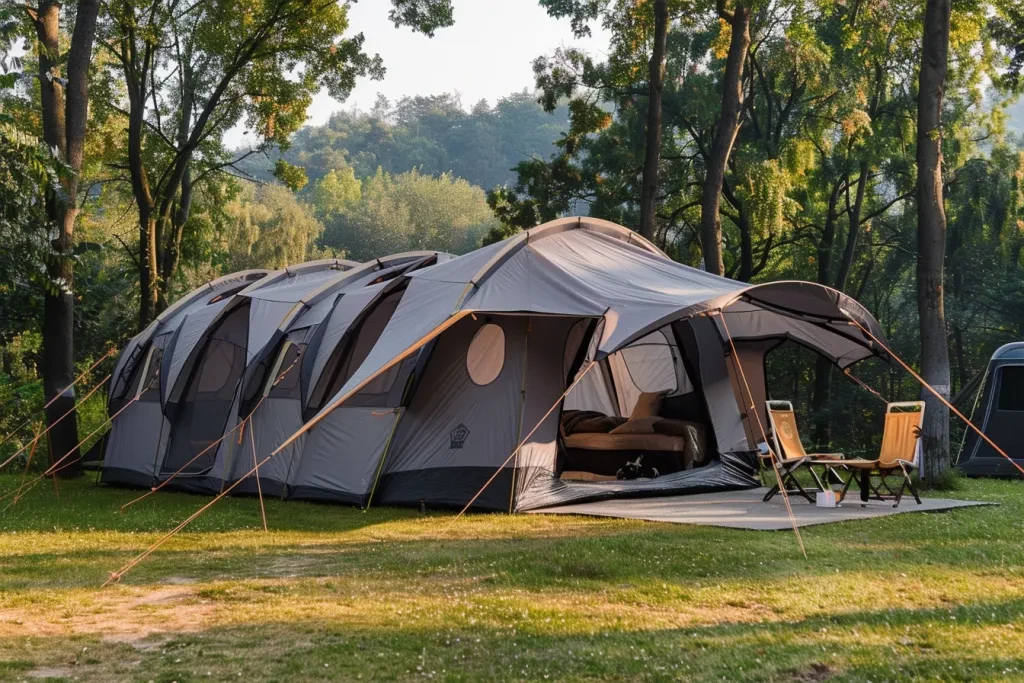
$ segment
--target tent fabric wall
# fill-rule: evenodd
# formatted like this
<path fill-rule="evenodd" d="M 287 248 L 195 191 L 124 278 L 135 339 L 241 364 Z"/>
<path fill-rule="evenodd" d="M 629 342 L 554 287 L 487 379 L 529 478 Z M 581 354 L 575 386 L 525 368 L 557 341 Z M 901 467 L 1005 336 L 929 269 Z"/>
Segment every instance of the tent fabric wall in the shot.
<path fill-rule="evenodd" d="M 253 471 L 254 461 L 261 462 L 302 424 L 309 402 L 330 385 L 330 373 L 359 365 L 376 340 L 403 294 L 405 283 L 396 276 L 448 259 L 448 255 L 436 252 L 410 252 L 373 261 L 333 279 L 312 294 L 302 297 L 302 311 L 289 313 L 286 318 L 289 322 L 276 332 L 277 344 L 268 345 L 250 370 L 239 416 L 252 414 L 238 444 L 227 444 L 223 456 L 226 485 L 245 477 L 233 491 L 243 494 L 271 491 L 273 496 L 289 493 L 289 481 L 304 456 L 305 439 L 299 440 L 260 467 L 258 485 Z M 351 404 L 378 407 L 398 406 L 404 385 L 413 367 L 408 364 L 380 377 L 352 400 Z M 298 484 L 296 496 L 321 497 L 322 491 L 317 482 Z M 284 376 L 279 385 L 273 385 L 276 375 L 283 372 Z M 352 436 L 352 425 L 347 425 L 345 435 Z"/>
<path fill-rule="evenodd" d="M 525 316 L 482 316 L 475 320 L 465 317 L 439 337 L 421 381 L 396 431 L 394 442 L 385 462 L 378 497 L 381 504 L 415 504 L 426 498 L 439 505 L 457 505 L 462 494 L 451 490 L 445 482 L 458 480 L 460 488 L 481 486 L 513 451 L 518 441 L 522 410 L 529 318 Z M 498 377 L 483 387 L 472 381 L 467 368 L 467 353 L 476 331 L 488 324 L 500 326 L 504 333 L 504 362 Z M 512 495 L 507 485 L 503 493 L 505 510 Z"/>

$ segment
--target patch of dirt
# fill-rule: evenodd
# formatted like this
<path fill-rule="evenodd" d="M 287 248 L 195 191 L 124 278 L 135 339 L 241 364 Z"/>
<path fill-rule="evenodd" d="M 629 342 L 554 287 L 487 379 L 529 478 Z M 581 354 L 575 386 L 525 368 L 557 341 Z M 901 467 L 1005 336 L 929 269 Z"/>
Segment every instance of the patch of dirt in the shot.
<path fill-rule="evenodd" d="M 102 638 L 103 642 L 115 644 L 125 644 L 130 646 L 140 652 L 144 652 L 159 649 L 171 639 L 168 635 L 153 633 L 143 636 L 132 634 L 121 633 L 107 635 Z"/>
<path fill-rule="evenodd" d="M 197 582 L 194 578 L 183 576 L 171 576 L 163 578 L 162 583 L 170 585 L 189 585 Z"/>
<path fill-rule="evenodd" d="M 215 616 L 217 606 L 199 598 L 194 588 L 160 585 L 152 587 L 115 587 L 102 590 L 83 608 L 72 607 L 63 613 L 53 610 L 40 612 L 27 609 L 0 610 L 0 638 L 20 636 L 98 635 L 111 642 L 125 642 L 138 649 L 150 635 L 164 632 L 179 633 L 195 632 L 204 628 Z"/>
<path fill-rule="evenodd" d="M 800 683 L 818 683 L 829 680 L 833 676 L 834 672 L 830 666 L 820 663 L 813 663 L 802 669 L 792 672 L 792 677 L 788 680 Z"/>
<path fill-rule="evenodd" d="M 70 678 L 74 675 L 70 669 L 66 669 L 49 667 L 41 667 L 29 671 L 25 674 L 28 678 L 45 679 L 55 679 Z"/>

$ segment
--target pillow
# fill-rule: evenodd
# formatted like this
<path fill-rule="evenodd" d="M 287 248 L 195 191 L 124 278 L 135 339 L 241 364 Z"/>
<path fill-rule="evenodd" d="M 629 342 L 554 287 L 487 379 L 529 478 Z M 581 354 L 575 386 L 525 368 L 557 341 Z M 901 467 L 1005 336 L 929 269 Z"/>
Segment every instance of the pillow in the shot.
<path fill-rule="evenodd" d="M 654 425 L 662 419 L 656 416 L 637 419 L 631 419 L 625 423 L 611 430 L 610 434 L 652 434 L 656 433 Z"/>
<path fill-rule="evenodd" d="M 658 416 L 663 398 L 667 392 L 643 392 L 639 397 L 629 417 L 630 421 L 650 417 Z"/>

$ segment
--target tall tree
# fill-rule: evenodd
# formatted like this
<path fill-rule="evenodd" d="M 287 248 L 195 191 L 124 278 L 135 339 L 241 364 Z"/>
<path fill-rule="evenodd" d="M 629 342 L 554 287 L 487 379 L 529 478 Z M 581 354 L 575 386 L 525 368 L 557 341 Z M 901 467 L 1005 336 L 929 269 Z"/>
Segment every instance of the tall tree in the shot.
<path fill-rule="evenodd" d="M 668 35 L 673 18 L 685 18 L 695 13 L 693 2 L 658 0 L 640 3 L 622 0 L 615 2 L 596 2 L 592 0 L 539 0 L 552 17 L 570 18 L 574 33 L 578 37 L 590 35 L 589 22 L 599 19 L 612 34 L 612 50 L 606 64 L 596 64 L 579 50 L 558 50 L 553 60 L 539 58 L 535 63 L 538 85 L 543 92 L 542 102 L 550 112 L 562 97 L 572 97 L 569 107 L 573 120 L 570 131 L 569 152 L 579 144 L 581 138 L 606 126 L 611 119 L 590 95 L 626 103 L 637 95 L 646 96 L 646 124 L 643 130 L 643 157 L 640 184 L 638 232 L 649 239 L 655 239 L 657 207 L 660 183 L 663 128 L 663 111 Z M 636 74 L 642 65 L 646 66 L 646 84 L 636 83 Z"/>
<path fill-rule="evenodd" d="M 946 218 L 943 198 L 942 111 L 948 64 L 951 10 L 951 0 L 926 0 L 919 79 L 917 125 L 917 293 L 920 332 L 921 374 L 939 393 L 948 398 L 950 389 L 950 373 L 944 304 L 944 264 L 946 241 Z M 926 390 L 921 390 L 926 406 L 922 437 L 924 454 L 923 475 L 929 478 L 939 477 L 949 468 L 949 413 L 947 408 Z"/>
<path fill-rule="evenodd" d="M 736 2 L 731 11 L 726 8 L 725 0 L 717 0 L 718 15 L 731 31 L 730 42 L 722 85 L 721 109 L 715 135 L 708 158 L 701 200 L 701 238 L 705 269 L 720 276 L 726 274 L 722 252 L 722 231 L 719 211 L 721 194 L 726 170 L 735 140 L 740 128 L 744 100 L 743 73 L 751 40 L 750 32 L 751 10 L 742 0 Z"/>
<path fill-rule="evenodd" d="M 46 206 L 49 220 L 55 227 L 51 253 L 47 260 L 48 282 L 44 298 L 42 371 L 45 397 L 49 401 L 55 398 L 46 410 L 51 458 L 58 459 L 70 454 L 62 473 L 69 476 L 82 473 L 76 453 L 78 438 L 74 389 L 65 389 L 74 381 L 74 232 L 78 209 L 77 195 L 84 154 L 89 106 L 88 100 L 89 72 L 99 7 L 99 0 L 78 0 L 69 50 L 61 54 L 60 2 L 45 0 L 36 7 L 24 8 L 35 31 L 43 140 L 65 165 L 60 192 L 48 193 Z M 62 65 L 67 71 L 61 76 Z"/>
<path fill-rule="evenodd" d="M 640 218 L 639 233 L 648 239 L 655 239 L 656 200 L 659 186 L 660 155 L 662 142 L 662 103 L 665 73 L 666 43 L 669 20 L 667 5 L 665 0 L 656 0 L 653 4 L 654 26 L 653 45 L 648 70 L 648 99 L 643 172 L 641 186 Z"/>

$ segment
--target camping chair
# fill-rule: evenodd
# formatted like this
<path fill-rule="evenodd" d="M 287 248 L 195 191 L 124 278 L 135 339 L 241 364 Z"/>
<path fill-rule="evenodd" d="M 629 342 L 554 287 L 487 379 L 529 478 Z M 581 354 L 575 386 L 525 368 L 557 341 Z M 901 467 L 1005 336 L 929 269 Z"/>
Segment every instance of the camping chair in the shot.
<path fill-rule="evenodd" d="M 770 452 L 762 458 L 775 457 L 783 483 L 787 488 L 787 492 L 803 496 L 810 502 L 815 502 L 814 497 L 800 484 L 795 475 L 800 469 L 805 468 L 809 471 L 818 489 L 824 491 L 825 486 L 811 465 L 834 461 L 842 461 L 842 454 L 810 454 L 806 453 L 798 432 L 795 413 L 791 402 L 768 400 L 766 405 L 774 446 L 774 453 Z M 775 484 L 762 499 L 765 503 L 779 492 L 779 483 Z"/>
<path fill-rule="evenodd" d="M 895 500 L 893 507 L 898 507 L 905 489 L 909 489 L 918 504 L 923 504 L 909 473 L 917 468 L 920 461 L 920 437 L 924 414 L 925 404 L 921 401 L 889 403 L 886 410 L 885 423 L 879 456 L 876 460 L 856 459 L 844 460 L 840 463 L 830 463 L 850 470 L 851 474 L 842 491 L 842 498 L 854 480 L 858 480 L 862 503 L 867 503 L 872 492 L 878 500 L 885 501 L 887 496 Z M 900 474 L 902 480 L 898 489 L 893 490 L 888 482 L 889 478 Z M 878 484 L 873 484 L 870 478 L 877 474 Z M 822 460 L 811 464 L 825 464 Z"/>

